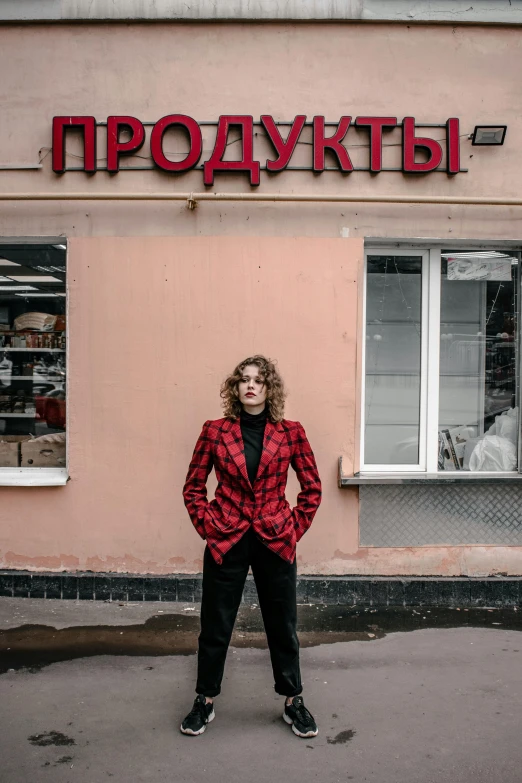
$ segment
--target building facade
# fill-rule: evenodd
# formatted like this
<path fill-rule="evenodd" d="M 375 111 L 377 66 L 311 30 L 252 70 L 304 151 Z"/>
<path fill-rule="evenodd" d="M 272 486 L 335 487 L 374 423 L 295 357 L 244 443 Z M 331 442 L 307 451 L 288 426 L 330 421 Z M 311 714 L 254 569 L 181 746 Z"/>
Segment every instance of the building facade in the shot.
<path fill-rule="evenodd" d="M 301 575 L 459 576 L 522 575 L 521 477 L 519 447 L 522 130 L 520 126 L 521 4 L 456 4 L 451 15 L 437 2 L 419 16 L 416 3 L 336 2 L 251 4 L 223 3 L 218 16 L 202 2 L 195 18 L 182 3 L 128 4 L 126 14 L 103 3 L 6 3 L 0 31 L 2 111 L 0 126 L 0 569 L 39 572 L 107 572 L 160 575 L 200 573 L 204 548 L 183 507 L 181 491 L 193 447 L 204 420 L 221 417 L 219 385 L 239 360 L 258 352 L 276 359 L 288 388 L 287 418 L 301 420 L 316 454 L 324 489 L 322 508 L 297 551 Z M 294 499 L 299 487 L 291 480 L 288 495 Z"/>

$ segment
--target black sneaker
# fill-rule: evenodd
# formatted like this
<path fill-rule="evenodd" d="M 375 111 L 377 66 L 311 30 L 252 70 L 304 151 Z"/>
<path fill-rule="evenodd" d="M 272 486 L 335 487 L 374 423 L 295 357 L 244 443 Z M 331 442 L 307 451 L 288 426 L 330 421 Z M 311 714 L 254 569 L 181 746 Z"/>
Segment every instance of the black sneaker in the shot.
<path fill-rule="evenodd" d="M 305 738 L 317 736 L 318 732 L 318 728 L 313 717 L 304 704 L 303 696 L 296 696 L 291 704 L 285 706 L 283 717 L 286 723 L 291 724 L 293 732 L 300 737 Z"/>
<path fill-rule="evenodd" d="M 206 730 L 207 724 L 215 718 L 213 703 L 206 703 L 206 697 L 200 694 L 196 698 L 192 709 L 181 724 L 180 731 L 185 734 L 192 735 L 200 735 Z"/>

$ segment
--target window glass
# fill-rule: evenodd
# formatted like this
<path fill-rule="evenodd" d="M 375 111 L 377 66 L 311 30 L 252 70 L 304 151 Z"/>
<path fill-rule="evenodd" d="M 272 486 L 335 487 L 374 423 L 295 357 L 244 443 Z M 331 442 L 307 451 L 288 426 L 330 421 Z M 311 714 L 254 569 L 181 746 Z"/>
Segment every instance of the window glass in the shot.
<path fill-rule="evenodd" d="M 66 389 L 66 303 L 65 275 L 66 245 L 0 244 L 0 468 L 65 467 Z"/>
<path fill-rule="evenodd" d="M 422 256 L 368 255 L 367 260 L 366 313 L 365 407 L 365 425 L 364 464 L 414 465 L 419 463 L 421 363 Z"/>
<path fill-rule="evenodd" d="M 440 373 L 438 470 L 512 471 L 517 469 L 518 435 L 518 311 L 519 263 L 517 257 L 498 252 L 460 252 L 442 252 L 441 277 Z"/>

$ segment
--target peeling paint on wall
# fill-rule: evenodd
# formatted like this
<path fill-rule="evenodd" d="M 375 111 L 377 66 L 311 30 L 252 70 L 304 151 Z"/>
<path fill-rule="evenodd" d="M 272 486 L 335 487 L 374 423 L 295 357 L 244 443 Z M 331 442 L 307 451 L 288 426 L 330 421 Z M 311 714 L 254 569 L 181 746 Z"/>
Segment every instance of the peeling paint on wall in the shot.
<path fill-rule="evenodd" d="M 80 559 L 73 555 L 68 555 L 62 554 L 55 556 L 31 556 L 9 551 L 2 556 L 0 554 L 0 568 L 15 569 L 42 570 L 75 570 L 80 568 Z"/>

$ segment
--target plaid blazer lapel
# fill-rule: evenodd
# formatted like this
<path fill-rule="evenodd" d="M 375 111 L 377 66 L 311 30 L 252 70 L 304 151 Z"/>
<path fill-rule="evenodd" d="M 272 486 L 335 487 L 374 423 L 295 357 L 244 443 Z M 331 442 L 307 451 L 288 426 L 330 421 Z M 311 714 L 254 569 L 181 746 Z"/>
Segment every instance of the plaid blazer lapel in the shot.
<path fill-rule="evenodd" d="M 259 478 L 265 470 L 278 451 L 284 439 L 284 430 L 281 424 L 273 424 L 271 421 L 267 420 L 265 428 L 263 447 L 259 466 L 256 478 Z"/>
<path fill-rule="evenodd" d="M 231 457 L 249 486 L 251 486 L 248 476 L 244 452 L 244 447 L 239 420 L 232 421 L 228 420 L 227 425 L 222 431 L 222 435 L 223 441 Z"/>

